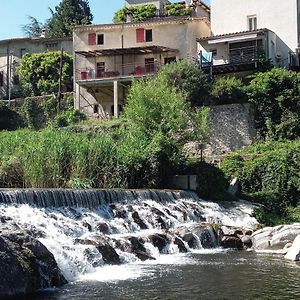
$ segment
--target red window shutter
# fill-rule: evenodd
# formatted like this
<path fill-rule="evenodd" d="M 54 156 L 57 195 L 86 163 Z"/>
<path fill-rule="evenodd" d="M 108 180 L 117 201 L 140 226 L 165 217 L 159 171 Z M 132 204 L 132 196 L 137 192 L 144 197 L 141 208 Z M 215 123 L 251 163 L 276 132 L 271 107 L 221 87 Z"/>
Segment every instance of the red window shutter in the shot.
<path fill-rule="evenodd" d="M 144 28 L 140 28 L 136 29 L 136 42 L 139 43 L 144 42 L 145 40 L 145 32 Z"/>
<path fill-rule="evenodd" d="M 96 45 L 96 33 L 89 33 L 88 36 L 88 45 Z"/>

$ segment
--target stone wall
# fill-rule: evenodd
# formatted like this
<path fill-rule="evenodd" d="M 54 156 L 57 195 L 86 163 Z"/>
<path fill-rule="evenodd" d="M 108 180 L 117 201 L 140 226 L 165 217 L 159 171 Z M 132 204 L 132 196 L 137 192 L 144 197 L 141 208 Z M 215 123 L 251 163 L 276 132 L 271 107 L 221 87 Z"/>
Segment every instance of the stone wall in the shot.
<path fill-rule="evenodd" d="M 236 150 L 250 145 L 256 135 L 256 132 L 254 124 L 254 118 L 253 107 L 249 104 L 232 104 L 228 105 L 211 106 L 210 118 L 211 124 L 211 135 L 209 143 L 205 150 L 205 155 L 221 154 Z"/>

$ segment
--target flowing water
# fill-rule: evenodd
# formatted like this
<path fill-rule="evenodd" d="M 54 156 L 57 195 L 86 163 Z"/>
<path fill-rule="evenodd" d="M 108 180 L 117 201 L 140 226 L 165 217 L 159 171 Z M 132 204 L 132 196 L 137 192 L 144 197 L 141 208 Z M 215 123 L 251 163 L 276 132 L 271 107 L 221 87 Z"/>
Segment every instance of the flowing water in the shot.
<path fill-rule="evenodd" d="M 51 251 L 64 275 L 70 283 L 64 287 L 43 292 L 25 299 L 187 299 L 296 299 L 299 294 L 300 270 L 297 264 L 284 261 L 278 257 L 257 255 L 249 252 L 234 252 L 218 248 L 219 243 L 214 224 L 252 228 L 257 222 L 251 215 L 252 206 L 245 202 L 227 203 L 225 207 L 215 203 L 200 200 L 195 193 L 178 191 L 129 191 L 107 190 L 76 191 L 62 190 L 38 190 L 14 191 L 2 190 L 0 194 L 0 230 L 24 230 L 36 237 Z M 100 252 L 103 247 L 107 252 Z"/>

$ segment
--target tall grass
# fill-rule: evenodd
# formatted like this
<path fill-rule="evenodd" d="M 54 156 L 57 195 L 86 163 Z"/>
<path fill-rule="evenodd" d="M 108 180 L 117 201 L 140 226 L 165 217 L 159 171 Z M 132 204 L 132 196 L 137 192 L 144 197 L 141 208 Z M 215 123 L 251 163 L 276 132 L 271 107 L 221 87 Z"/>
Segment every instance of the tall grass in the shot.
<path fill-rule="evenodd" d="M 97 133 L 91 135 L 86 133 L 76 133 L 65 130 L 57 130 L 49 128 L 40 131 L 22 130 L 11 132 L 0 132 L 0 187 L 53 188 L 83 187 L 98 188 L 110 188 L 114 187 L 127 188 L 136 188 L 155 185 L 158 179 L 156 174 L 160 149 L 152 145 L 141 135 L 132 136 L 123 132 L 117 140 L 109 134 Z"/>

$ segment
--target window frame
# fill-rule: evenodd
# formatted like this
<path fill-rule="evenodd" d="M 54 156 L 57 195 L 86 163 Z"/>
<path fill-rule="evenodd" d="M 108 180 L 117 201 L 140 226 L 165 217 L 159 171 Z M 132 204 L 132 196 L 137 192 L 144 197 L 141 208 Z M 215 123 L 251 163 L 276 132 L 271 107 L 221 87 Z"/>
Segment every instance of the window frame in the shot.
<path fill-rule="evenodd" d="M 105 41 L 104 40 L 104 34 L 102 33 L 98 34 L 97 35 L 97 45 L 104 45 Z"/>
<path fill-rule="evenodd" d="M 251 31 L 257 30 L 257 16 L 255 15 L 249 15 L 251 16 L 247 16 L 247 22 L 248 30 Z"/>

